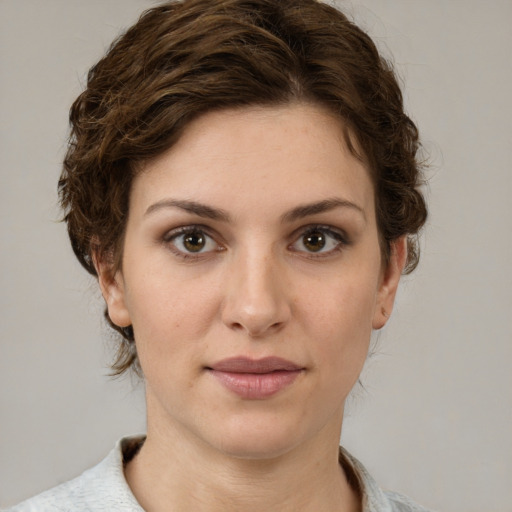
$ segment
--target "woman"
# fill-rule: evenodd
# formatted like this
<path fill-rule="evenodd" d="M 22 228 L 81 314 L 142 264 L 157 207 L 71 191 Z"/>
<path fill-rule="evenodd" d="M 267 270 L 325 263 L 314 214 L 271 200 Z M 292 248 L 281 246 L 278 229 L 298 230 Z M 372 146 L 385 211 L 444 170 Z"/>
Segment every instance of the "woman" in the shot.
<path fill-rule="evenodd" d="M 418 140 L 417 129 L 403 111 L 402 97 L 394 75 L 368 36 L 332 7 L 309 0 L 189 0 L 164 4 L 146 12 L 90 71 L 87 87 L 71 108 L 72 133 L 59 188 L 73 250 L 86 270 L 97 277 L 106 303 L 106 318 L 122 338 L 113 372 L 138 371 L 146 382 L 147 436 L 123 439 L 102 463 L 70 482 L 19 505 L 12 510 L 191 510 L 424 511 L 404 496 L 381 491 L 359 462 L 338 446 L 346 398 L 358 378 L 366 357 L 371 332 L 384 326 L 391 313 L 400 275 L 413 269 L 419 260 L 414 238 L 426 219 L 425 203 L 418 189 L 421 178 L 416 155 Z"/>

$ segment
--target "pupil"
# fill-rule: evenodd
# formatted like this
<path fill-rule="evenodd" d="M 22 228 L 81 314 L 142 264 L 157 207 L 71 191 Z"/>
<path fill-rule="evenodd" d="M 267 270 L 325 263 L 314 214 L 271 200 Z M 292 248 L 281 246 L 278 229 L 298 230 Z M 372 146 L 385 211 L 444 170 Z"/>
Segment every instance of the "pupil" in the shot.
<path fill-rule="evenodd" d="M 307 249 L 313 252 L 317 252 L 324 248 L 326 241 L 323 233 L 319 232 L 315 232 L 309 234 L 304 237 L 304 244 Z"/>
<path fill-rule="evenodd" d="M 205 238 L 200 232 L 196 232 L 186 235 L 184 239 L 184 245 L 187 250 L 191 252 L 198 252 L 205 247 Z"/>

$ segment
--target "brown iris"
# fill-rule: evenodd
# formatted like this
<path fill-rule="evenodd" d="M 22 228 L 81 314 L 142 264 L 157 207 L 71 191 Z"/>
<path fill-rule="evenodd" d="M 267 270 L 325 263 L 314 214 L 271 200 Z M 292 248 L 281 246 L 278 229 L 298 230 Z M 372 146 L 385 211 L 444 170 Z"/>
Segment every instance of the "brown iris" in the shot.
<path fill-rule="evenodd" d="M 198 252 L 202 250 L 206 244 L 206 239 L 203 233 L 199 231 L 195 231 L 184 235 L 183 240 L 183 245 L 187 251 L 192 252 Z"/>
<path fill-rule="evenodd" d="M 321 250 L 325 247 L 326 243 L 326 239 L 325 234 L 319 231 L 314 231 L 306 234 L 303 238 L 303 243 L 306 249 L 312 252 L 317 252 Z"/>

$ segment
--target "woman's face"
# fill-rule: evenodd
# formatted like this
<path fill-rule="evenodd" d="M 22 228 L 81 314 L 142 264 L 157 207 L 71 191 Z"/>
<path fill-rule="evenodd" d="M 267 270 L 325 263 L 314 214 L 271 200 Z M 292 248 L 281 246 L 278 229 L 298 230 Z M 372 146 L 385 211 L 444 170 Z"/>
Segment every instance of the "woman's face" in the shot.
<path fill-rule="evenodd" d="M 147 386 L 148 431 L 163 432 L 236 457 L 266 457 L 280 455 L 304 443 L 338 440 L 345 399 L 359 376 L 366 356 L 372 328 L 380 328 L 390 312 L 405 253 L 405 242 L 396 243 L 389 268 L 382 268 L 374 206 L 374 190 L 365 166 L 350 154 L 344 142 L 340 122 L 311 104 L 294 106 L 249 108 L 208 113 L 190 124 L 179 142 L 163 155 L 146 164 L 133 182 L 121 270 L 109 281 L 107 269 L 100 268 L 100 281 L 112 320 L 120 326 L 133 325 L 138 353 Z"/>

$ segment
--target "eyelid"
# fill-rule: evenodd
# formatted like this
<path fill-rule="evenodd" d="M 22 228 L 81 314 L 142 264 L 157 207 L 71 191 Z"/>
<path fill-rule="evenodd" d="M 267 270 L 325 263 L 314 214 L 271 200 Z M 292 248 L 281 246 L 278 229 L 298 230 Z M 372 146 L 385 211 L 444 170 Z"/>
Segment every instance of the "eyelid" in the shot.
<path fill-rule="evenodd" d="M 215 253 L 226 250 L 225 244 L 219 234 L 208 226 L 201 224 L 189 224 L 170 229 L 164 233 L 161 239 L 166 246 L 175 254 L 184 259 L 196 259 L 208 257 Z M 289 239 L 288 249 L 297 254 L 305 255 L 309 258 L 317 258 L 328 257 L 335 253 L 352 244 L 352 242 L 345 230 L 325 224 L 312 224 L 303 226 L 293 232 Z M 215 249 L 195 253 L 182 251 L 171 242 L 180 235 L 184 235 L 195 232 L 200 232 L 212 240 L 216 245 Z M 337 246 L 327 251 L 321 251 L 317 252 L 297 249 L 293 247 L 300 239 L 309 233 L 313 233 L 316 231 L 320 232 L 337 241 Z"/>
<path fill-rule="evenodd" d="M 214 253 L 225 250 L 223 244 L 218 241 L 219 236 L 213 234 L 211 229 L 207 226 L 199 224 L 191 224 L 177 227 L 166 231 L 162 238 L 163 243 L 168 246 L 171 251 L 176 255 L 184 259 L 193 259 L 204 258 Z M 196 253 L 192 252 L 186 252 L 179 249 L 172 241 L 182 235 L 190 234 L 195 232 L 200 232 L 214 242 L 216 246 L 215 250 L 201 251 Z"/>
<path fill-rule="evenodd" d="M 292 252 L 303 254 L 306 254 L 310 258 L 318 258 L 327 257 L 335 253 L 352 244 L 352 242 L 345 230 L 328 225 L 320 224 L 313 224 L 306 226 L 304 226 L 294 232 L 291 237 L 292 241 L 288 246 Z M 334 239 L 338 242 L 336 247 L 328 251 L 323 251 L 317 252 L 293 249 L 293 245 L 299 241 L 301 237 L 303 237 L 310 233 L 314 233 L 316 231 L 320 232 Z"/>

